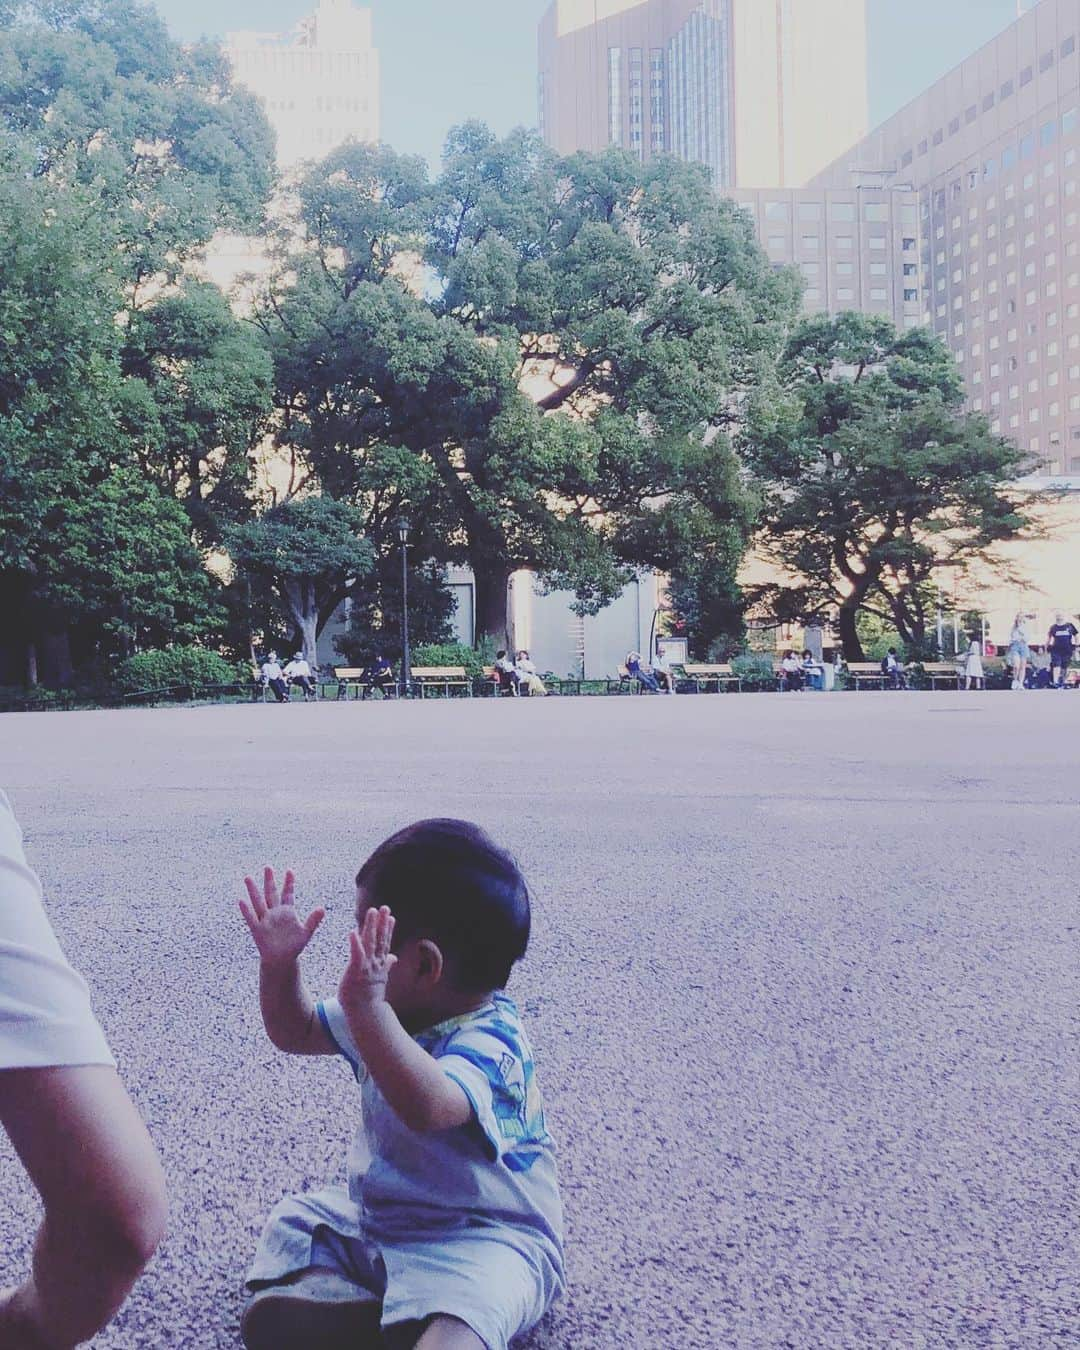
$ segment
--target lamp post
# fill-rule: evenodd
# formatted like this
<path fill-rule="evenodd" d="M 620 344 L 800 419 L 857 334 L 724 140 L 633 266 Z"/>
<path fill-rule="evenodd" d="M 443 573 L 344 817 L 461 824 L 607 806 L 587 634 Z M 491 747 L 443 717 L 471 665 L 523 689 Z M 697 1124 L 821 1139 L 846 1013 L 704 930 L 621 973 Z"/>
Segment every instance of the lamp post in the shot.
<path fill-rule="evenodd" d="M 411 697 L 411 664 L 408 619 L 407 572 L 407 553 L 410 528 L 408 520 L 403 517 L 398 522 L 397 528 L 402 552 L 402 631 L 403 655 L 401 676 L 403 697 Z"/>

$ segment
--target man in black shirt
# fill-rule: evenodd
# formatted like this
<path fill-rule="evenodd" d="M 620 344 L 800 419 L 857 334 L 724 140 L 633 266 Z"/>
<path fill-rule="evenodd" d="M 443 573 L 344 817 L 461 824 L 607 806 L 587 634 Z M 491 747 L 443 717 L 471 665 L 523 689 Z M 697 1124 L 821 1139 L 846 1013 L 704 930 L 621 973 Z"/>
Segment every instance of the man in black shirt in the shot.
<path fill-rule="evenodd" d="M 1059 611 L 1055 617 L 1055 623 L 1051 626 L 1048 636 L 1051 670 L 1051 683 L 1058 688 L 1064 687 L 1069 666 L 1073 656 L 1075 641 L 1080 630 Z"/>

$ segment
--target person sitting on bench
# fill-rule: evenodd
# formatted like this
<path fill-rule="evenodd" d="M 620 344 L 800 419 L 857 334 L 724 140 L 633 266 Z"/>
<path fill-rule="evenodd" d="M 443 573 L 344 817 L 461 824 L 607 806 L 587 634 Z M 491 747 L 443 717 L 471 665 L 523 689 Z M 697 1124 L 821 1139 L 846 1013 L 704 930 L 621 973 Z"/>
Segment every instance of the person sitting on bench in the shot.
<path fill-rule="evenodd" d="M 907 679 L 903 667 L 899 661 L 895 648 L 890 648 L 886 656 L 881 662 L 881 670 L 884 676 L 887 687 L 902 690 L 907 688 Z"/>
<path fill-rule="evenodd" d="M 629 676 L 637 680 L 643 691 L 659 694 L 660 690 L 659 683 L 654 672 L 651 667 L 642 664 L 640 654 L 636 652 L 631 652 L 626 655 L 625 664 Z"/>
<path fill-rule="evenodd" d="M 802 665 L 799 659 L 792 650 L 788 650 L 782 660 L 780 670 L 782 691 L 801 691 L 804 686 L 804 674 Z"/>
<path fill-rule="evenodd" d="M 309 664 L 304 657 L 302 652 L 297 652 L 292 659 L 285 667 L 283 673 L 286 680 L 302 689 L 305 701 L 314 700 L 317 695 L 316 684 Z"/>
<path fill-rule="evenodd" d="M 500 649 L 496 654 L 494 669 L 498 682 L 500 694 L 517 697 L 519 693 L 519 676 L 514 661 L 509 658 L 506 649 Z"/>
<path fill-rule="evenodd" d="M 384 698 L 389 697 L 391 692 L 396 692 L 396 683 L 392 666 L 384 656 L 377 654 L 372 662 L 364 672 L 363 679 L 364 683 L 363 696 L 365 700 L 369 692 L 379 690 Z"/>

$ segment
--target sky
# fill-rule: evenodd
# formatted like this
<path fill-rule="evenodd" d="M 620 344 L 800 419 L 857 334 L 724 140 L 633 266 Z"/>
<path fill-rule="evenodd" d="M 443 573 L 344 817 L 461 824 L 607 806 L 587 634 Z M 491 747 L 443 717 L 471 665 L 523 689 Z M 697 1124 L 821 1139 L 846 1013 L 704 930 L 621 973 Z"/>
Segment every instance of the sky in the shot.
<path fill-rule="evenodd" d="M 374 16 L 375 41 L 382 59 L 382 138 L 400 152 L 421 154 L 435 163 L 448 128 L 470 118 L 481 118 L 500 134 L 518 125 L 536 124 L 536 28 L 549 0 L 367 0 Z M 868 0 L 870 27 L 870 125 L 882 121 L 1006 26 L 1016 14 L 1016 0 Z M 156 0 L 173 34 L 183 40 L 242 28 L 286 29 L 315 8 L 314 0 Z"/>

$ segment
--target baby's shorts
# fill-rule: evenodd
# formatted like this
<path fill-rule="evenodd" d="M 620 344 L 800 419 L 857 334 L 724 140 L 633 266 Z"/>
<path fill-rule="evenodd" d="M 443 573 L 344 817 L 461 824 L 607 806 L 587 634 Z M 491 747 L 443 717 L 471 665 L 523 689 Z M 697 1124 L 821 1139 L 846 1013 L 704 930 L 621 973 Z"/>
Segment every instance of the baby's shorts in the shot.
<path fill-rule="evenodd" d="M 490 1350 L 506 1350 L 512 1338 L 534 1326 L 545 1312 L 552 1295 L 539 1260 L 535 1263 L 514 1247 L 476 1229 L 449 1232 L 436 1240 L 374 1242 L 365 1234 L 358 1209 L 343 1186 L 287 1197 L 272 1210 L 260 1239 L 246 1284 L 253 1291 L 313 1265 L 329 1269 L 382 1299 L 382 1328 L 443 1315 L 455 1317 L 468 1325 Z"/>

